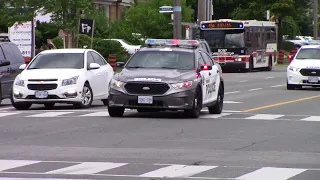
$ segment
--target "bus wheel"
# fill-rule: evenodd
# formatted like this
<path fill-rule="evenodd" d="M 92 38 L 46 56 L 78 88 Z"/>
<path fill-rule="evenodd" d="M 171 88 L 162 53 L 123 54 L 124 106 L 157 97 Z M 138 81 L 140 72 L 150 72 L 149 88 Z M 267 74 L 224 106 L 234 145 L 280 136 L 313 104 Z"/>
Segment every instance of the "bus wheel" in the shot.
<path fill-rule="evenodd" d="M 268 67 L 265 68 L 266 71 L 271 71 L 273 67 L 272 61 L 272 57 L 270 56 L 269 55 Z"/>

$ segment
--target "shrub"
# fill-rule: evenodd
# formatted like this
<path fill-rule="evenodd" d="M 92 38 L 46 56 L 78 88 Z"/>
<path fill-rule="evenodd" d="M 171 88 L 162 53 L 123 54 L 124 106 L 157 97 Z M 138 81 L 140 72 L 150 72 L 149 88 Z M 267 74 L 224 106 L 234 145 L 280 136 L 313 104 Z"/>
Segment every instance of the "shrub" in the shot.
<path fill-rule="evenodd" d="M 58 49 L 62 49 L 64 47 L 63 44 L 63 39 L 62 38 L 58 36 L 58 37 L 53 38 L 52 41 L 56 47 Z"/>
<path fill-rule="evenodd" d="M 100 53 L 101 55 L 105 57 L 105 59 L 108 59 L 110 53 L 111 54 L 116 55 L 116 58 L 117 62 L 126 62 L 129 58 L 130 57 L 128 53 L 126 51 L 119 43 L 114 41 L 106 40 L 95 38 L 94 41 L 93 45 L 93 49 Z"/>

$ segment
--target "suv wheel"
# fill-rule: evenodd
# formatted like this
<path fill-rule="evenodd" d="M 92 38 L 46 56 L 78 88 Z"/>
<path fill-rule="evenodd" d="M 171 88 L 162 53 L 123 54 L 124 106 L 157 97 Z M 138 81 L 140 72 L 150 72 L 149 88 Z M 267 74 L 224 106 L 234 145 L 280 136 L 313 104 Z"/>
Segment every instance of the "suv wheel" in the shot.
<path fill-rule="evenodd" d="M 209 107 L 208 108 L 210 114 L 221 114 L 222 110 L 223 110 L 224 94 L 224 88 L 223 88 L 221 83 L 220 83 L 218 92 L 217 99 L 215 104 Z"/>
<path fill-rule="evenodd" d="M 202 89 L 198 88 L 194 97 L 192 109 L 188 110 L 185 110 L 186 115 L 191 118 L 197 118 L 201 115 L 200 114 L 202 107 L 202 97 L 201 90 Z"/>

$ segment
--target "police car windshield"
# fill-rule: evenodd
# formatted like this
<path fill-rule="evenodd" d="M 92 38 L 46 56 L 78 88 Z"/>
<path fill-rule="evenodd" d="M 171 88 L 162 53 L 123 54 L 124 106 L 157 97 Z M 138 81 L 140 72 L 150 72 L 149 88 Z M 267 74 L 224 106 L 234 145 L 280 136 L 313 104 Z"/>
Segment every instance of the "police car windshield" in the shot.
<path fill-rule="evenodd" d="M 297 53 L 296 59 L 309 59 L 320 60 L 320 48 L 308 48 L 304 49 L 301 49 L 298 54 Z"/>
<path fill-rule="evenodd" d="M 138 52 L 130 59 L 125 68 L 156 68 L 171 69 L 186 70 L 190 70 L 194 69 L 195 65 L 194 64 L 194 53 L 189 52 L 167 51 L 163 51 L 159 50 L 161 51 L 140 51 Z"/>
<path fill-rule="evenodd" d="M 29 69 L 80 69 L 84 68 L 84 57 L 82 53 L 50 53 L 48 54 L 39 54 L 31 63 L 28 68 Z"/>

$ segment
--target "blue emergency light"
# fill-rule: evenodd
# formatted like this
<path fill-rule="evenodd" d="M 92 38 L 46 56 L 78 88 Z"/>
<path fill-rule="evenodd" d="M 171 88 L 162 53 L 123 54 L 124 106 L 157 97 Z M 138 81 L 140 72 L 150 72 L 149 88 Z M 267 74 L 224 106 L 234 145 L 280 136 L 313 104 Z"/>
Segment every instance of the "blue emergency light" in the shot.
<path fill-rule="evenodd" d="M 164 46 L 181 47 L 185 47 L 194 48 L 198 47 L 199 43 L 199 41 L 195 40 L 189 40 L 171 39 L 147 39 L 145 42 L 145 43 L 148 47 L 157 46 Z"/>

